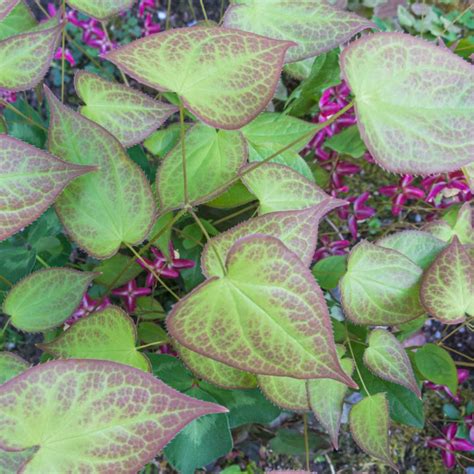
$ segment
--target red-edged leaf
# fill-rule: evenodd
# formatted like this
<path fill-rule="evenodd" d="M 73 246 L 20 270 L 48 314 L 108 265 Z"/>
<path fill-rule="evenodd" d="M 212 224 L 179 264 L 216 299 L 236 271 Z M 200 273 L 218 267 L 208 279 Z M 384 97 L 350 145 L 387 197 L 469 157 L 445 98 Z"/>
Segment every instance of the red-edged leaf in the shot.
<path fill-rule="evenodd" d="M 67 0 L 67 2 L 72 8 L 92 17 L 102 21 L 106 20 L 110 17 L 125 11 L 132 7 L 136 0 Z"/>
<path fill-rule="evenodd" d="M 259 387 L 268 399 L 278 406 L 284 409 L 301 412 L 308 411 L 310 409 L 308 400 L 307 389 L 307 381 L 286 377 L 279 377 L 258 375 L 257 378 Z"/>

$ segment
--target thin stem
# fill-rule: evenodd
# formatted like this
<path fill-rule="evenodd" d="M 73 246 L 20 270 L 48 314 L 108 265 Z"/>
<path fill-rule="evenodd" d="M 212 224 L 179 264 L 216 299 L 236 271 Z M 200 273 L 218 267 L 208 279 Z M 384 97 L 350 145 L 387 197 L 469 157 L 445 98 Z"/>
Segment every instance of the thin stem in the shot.
<path fill-rule="evenodd" d="M 39 9 L 40 9 L 43 14 L 49 18 L 50 18 L 50 16 L 46 9 L 42 6 L 40 1 L 39 0 L 35 0 L 35 3 Z"/>
<path fill-rule="evenodd" d="M 34 120 L 27 116 L 10 104 L 4 100 L 0 98 L 0 104 L 13 112 L 31 124 L 37 127 L 46 132 L 48 132 L 48 129 Z"/>
<path fill-rule="evenodd" d="M 346 339 L 354 364 L 355 367 L 363 388 L 369 397 L 370 393 L 366 386 L 361 373 L 358 366 L 353 350 L 350 338 L 346 334 Z M 349 332 L 347 327 L 347 323 L 345 323 L 346 329 L 346 333 L 348 334 Z"/>
<path fill-rule="evenodd" d="M 62 31 L 62 43 L 61 66 L 61 102 L 64 102 L 65 94 L 65 56 L 66 34 L 66 24 L 64 24 Z M 67 11 L 66 10 L 66 5 L 65 0 L 63 0 L 62 4 L 63 12 Z"/>
<path fill-rule="evenodd" d="M 38 255 L 36 255 L 36 259 L 42 266 L 46 268 L 50 268 L 50 266 Z"/>
<path fill-rule="evenodd" d="M 7 329 L 11 322 L 11 318 L 8 318 L 2 329 L 2 330 L 0 334 L 0 335 L 2 338 L 5 333 Z"/>
<path fill-rule="evenodd" d="M 474 7 L 474 5 L 472 4 L 471 4 L 463 11 L 447 25 L 446 25 L 444 29 L 438 37 L 442 37 L 449 29 L 449 28 L 461 19 L 464 15 L 466 13 L 472 8 Z"/>
<path fill-rule="evenodd" d="M 342 234 L 335 224 L 334 224 L 330 218 L 326 216 L 324 219 L 336 233 L 338 236 L 340 240 L 344 240 L 344 238 Z"/>
<path fill-rule="evenodd" d="M 168 0 L 167 3 L 166 20 L 165 26 L 165 30 L 168 30 L 170 26 L 171 7 L 171 0 Z"/>
<path fill-rule="evenodd" d="M 14 286 L 12 282 L 11 282 L 6 278 L 1 275 L 0 276 L 0 281 L 7 285 L 7 286 L 12 287 Z"/>
<path fill-rule="evenodd" d="M 179 111 L 180 119 L 180 132 L 181 140 L 182 162 L 183 181 L 184 191 L 184 200 L 185 208 L 189 204 L 188 183 L 187 177 L 186 154 L 185 136 L 184 115 L 184 106 L 180 97 Z"/>
<path fill-rule="evenodd" d="M 220 9 L 220 23 L 221 23 L 223 18 L 224 12 L 224 0 L 221 0 Z"/>
<path fill-rule="evenodd" d="M 66 37 L 68 42 L 72 44 L 80 53 L 84 55 L 97 67 L 105 72 L 108 72 L 104 69 L 103 65 L 87 52 L 88 51 L 84 48 L 78 43 L 66 32 Z"/>
<path fill-rule="evenodd" d="M 468 324 L 468 320 L 467 320 L 458 326 L 452 331 L 445 336 L 439 341 L 438 340 L 437 345 L 440 345 L 454 334 L 462 328 L 467 324 Z"/>
<path fill-rule="evenodd" d="M 111 40 L 106 26 L 105 22 L 101 22 L 101 25 L 107 40 L 109 44 L 111 44 Z M 123 71 L 119 68 L 118 69 L 120 74 L 125 85 L 128 86 L 129 86 L 128 80 L 127 79 Z"/>
<path fill-rule="evenodd" d="M 306 469 L 309 473 L 310 471 L 310 455 L 309 444 L 308 425 L 307 414 L 305 413 L 303 414 L 304 434 L 305 451 L 306 459 Z"/>
<path fill-rule="evenodd" d="M 191 11 L 192 16 L 194 21 L 197 21 L 197 18 L 193 3 L 192 4 L 192 0 L 188 0 L 188 4 Z"/>
<path fill-rule="evenodd" d="M 218 225 L 242 214 L 257 207 L 256 203 L 252 203 L 252 204 L 230 214 L 224 217 L 213 222 L 213 225 Z"/>
<path fill-rule="evenodd" d="M 203 0 L 200 0 L 201 9 L 204 17 L 205 22 L 208 24 L 209 22 L 206 10 L 204 5 Z"/>
<path fill-rule="evenodd" d="M 444 348 L 446 350 L 454 353 L 460 356 L 465 358 L 470 361 L 474 362 L 474 358 L 471 357 L 465 354 L 450 347 L 443 344 L 440 344 L 440 346 Z"/>
<path fill-rule="evenodd" d="M 158 341 L 151 343 L 143 345 L 136 347 L 136 350 L 141 350 L 149 347 L 155 345 L 162 345 L 167 343 L 170 341 L 166 341 L 166 340 L 164 341 Z"/>
<path fill-rule="evenodd" d="M 336 471 L 332 462 L 328 454 L 325 454 L 324 456 L 330 468 L 331 474 L 336 474 Z"/>

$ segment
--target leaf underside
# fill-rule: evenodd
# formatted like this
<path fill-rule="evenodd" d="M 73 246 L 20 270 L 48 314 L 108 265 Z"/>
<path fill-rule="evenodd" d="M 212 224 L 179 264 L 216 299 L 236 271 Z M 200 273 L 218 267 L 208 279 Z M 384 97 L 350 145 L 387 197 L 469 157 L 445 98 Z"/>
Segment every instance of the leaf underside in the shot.
<path fill-rule="evenodd" d="M 81 12 L 98 20 L 106 21 L 109 17 L 114 16 L 132 7 L 136 0 L 67 0 L 67 2 L 72 8 Z"/>

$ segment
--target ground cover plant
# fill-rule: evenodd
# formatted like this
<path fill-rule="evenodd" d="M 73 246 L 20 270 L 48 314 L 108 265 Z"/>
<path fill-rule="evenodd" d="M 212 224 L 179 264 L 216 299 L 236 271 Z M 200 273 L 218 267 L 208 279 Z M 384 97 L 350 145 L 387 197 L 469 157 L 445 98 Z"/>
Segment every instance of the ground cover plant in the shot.
<path fill-rule="evenodd" d="M 469 386 L 474 318 L 474 66 L 474 16 L 471 5 L 449 0 L 434 4 L 383 1 L 251 0 L 180 2 L 145 0 L 68 0 L 55 2 L 0 0 L 0 303 L 0 473 L 99 472 L 257 472 L 290 469 L 304 472 L 369 471 L 461 472 L 474 462 L 473 393 Z M 365 458 L 343 460 L 344 453 L 353 453 L 354 442 Z M 422 451 L 429 459 L 411 465 Z"/>

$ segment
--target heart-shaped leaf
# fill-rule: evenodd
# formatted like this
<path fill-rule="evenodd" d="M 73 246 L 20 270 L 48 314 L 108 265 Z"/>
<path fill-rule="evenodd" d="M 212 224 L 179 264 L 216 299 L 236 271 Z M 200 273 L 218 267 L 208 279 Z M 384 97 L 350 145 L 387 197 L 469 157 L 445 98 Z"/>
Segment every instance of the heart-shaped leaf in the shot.
<path fill-rule="evenodd" d="M 0 88 L 6 90 L 15 92 L 27 90 L 33 88 L 43 79 L 49 68 L 55 52 L 56 45 L 64 25 L 60 24 L 46 30 L 36 31 L 25 33 L 10 37 L 0 42 Z"/>
<path fill-rule="evenodd" d="M 421 391 L 415 378 L 411 364 L 407 354 L 401 343 L 389 332 L 383 329 L 374 329 L 370 334 L 368 340 L 368 346 L 364 353 L 364 363 L 374 373 L 381 378 L 404 386 L 415 393 L 421 399 Z"/>
<path fill-rule="evenodd" d="M 421 300 L 424 307 L 431 316 L 445 324 L 457 324 L 464 321 L 466 313 L 474 317 L 474 261 L 469 254 L 466 248 L 462 246 L 457 237 L 454 237 L 452 243 L 438 255 L 434 262 L 423 275 L 421 286 Z"/>
<path fill-rule="evenodd" d="M 276 405 L 284 409 L 294 411 L 310 411 L 307 392 L 307 381 L 286 377 L 281 377 L 258 375 L 257 378 L 259 387 L 267 398 Z"/>
<path fill-rule="evenodd" d="M 15 285 L 8 294 L 3 305 L 3 312 L 11 317 L 12 324 L 18 329 L 29 332 L 41 332 L 59 326 L 67 320 L 78 306 L 88 286 L 94 278 L 95 274 L 64 268 L 52 268 L 38 271 L 25 278 Z"/>
<path fill-rule="evenodd" d="M 14 138 L 4 135 L 0 135 L 0 240 L 6 239 L 34 221 L 50 206 L 65 187 L 74 179 L 94 169 L 93 167 L 87 167 L 65 162 L 45 152 Z"/>
<path fill-rule="evenodd" d="M 286 55 L 286 62 L 293 62 L 319 55 L 344 43 L 362 30 L 376 27 L 370 21 L 353 13 L 338 9 L 320 0 L 241 0 L 236 4 L 231 5 L 226 12 L 224 19 L 224 26 L 251 32 L 277 39 L 294 41 L 298 46 L 289 49 Z"/>
<path fill-rule="evenodd" d="M 9 352 L 0 352 L 0 385 L 12 378 L 18 375 L 24 371 L 29 368 L 30 364 L 23 359 L 17 355 Z M 1 461 L 0 464 L 1 467 Z"/>
<path fill-rule="evenodd" d="M 19 0 L 2 0 L 0 3 L 0 21 L 2 21 L 13 9 L 19 2 Z"/>
<path fill-rule="evenodd" d="M 354 387 L 352 380 L 344 374 L 337 359 L 327 307 L 322 293 L 311 274 L 295 254 L 286 248 L 279 240 L 272 237 L 256 235 L 240 239 L 229 251 L 225 264 L 228 273 L 222 278 L 213 277 L 202 284 L 174 306 L 167 320 L 168 329 L 172 336 L 189 349 L 244 371 L 265 375 L 290 376 L 296 378 L 333 378 Z"/>
<path fill-rule="evenodd" d="M 159 90 L 176 92 L 183 100 L 186 107 L 200 119 L 209 125 L 225 129 L 237 129 L 249 122 L 263 110 L 274 95 L 287 49 L 293 46 L 293 42 L 279 41 L 236 30 L 219 28 L 195 27 L 167 31 L 141 39 L 108 53 L 106 58 L 112 62 L 136 80 Z"/>
<path fill-rule="evenodd" d="M 242 133 L 234 131 L 216 130 L 203 124 L 197 124 L 186 133 L 185 144 L 187 187 L 189 202 L 194 205 L 206 202 L 226 190 L 222 186 L 235 177 L 238 171 L 247 159 L 247 148 Z M 182 155 L 182 144 L 178 143 L 162 162 L 157 175 L 157 189 L 161 206 L 160 213 L 184 207 L 185 203 Z"/>
<path fill-rule="evenodd" d="M 474 118 L 472 111 L 474 104 L 474 67 L 446 48 L 439 47 L 422 39 L 396 32 L 367 35 L 349 45 L 343 52 L 340 59 L 343 75 L 355 95 L 357 122 L 363 139 L 371 154 L 379 165 L 393 172 L 423 175 L 456 170 L 473 161 L 474 151 L 472 137 Z"/>
<path fill-rule="evenodd" d="M 193 420 L 203 415 L 227 412 L 225 408 L 215 404 L 193 399 L 176 391 L 149 374 L 131 367 L 107 361 L 69 359 L 50 362 L 31 368 L 19 376 L 0 386 L 0 405 L 9 409 L 0 411 L 0 447 L 9 450 L 22 450 L 34 447 L 39 449 L 22 470 L 25 474 L 44 472 L 60 472 L 65 466 L 76 472 L 137 472 L 148 462 L 182 429 Z"/>
<path fill-rule="evenodd" d="M 424 310 L 419 300 L 419 284 L 422 273 L 422 269 L 398 251 L 385 248 L 363 241 L 354 247 L 349 257 L 347 271 L 340 282 L 340 287 L 343 307 L 346 314 L 351 320 L 358 324 L 383 325 L 394 325 L 409 321 L 423 314 Z"/>
<path fill-rule="evenodd" d="M 276 211 L 299 210 L 311 207 L 331 198 L 321 189 L 311 181 L 292 169 L 286 166 L 274 163 L 266 163 L 246 173 L 242 178 L 242 182 L 246 185 L 250 192 L 256 196 L 260 202 L 259 213 L 261 215 Z"/>
<path fill-rule="evenodd" d="M 398 469 L 391 459 L 389 444 L 389 413 L 388 404 L 384 393 L 380 393 L 365 398 L 352 407 L 350 414 L 350 427 L 352 435 L 359 447 L 368 454 L 376 458 L 389 465 L 398 472 Z"/>
<path fill-rule="evenodd" d="M 129 147 L 141 142 L 164 123 L 167 118 L 178 110 L 177 107 L 157 101 L 144 94 L 129 87 L 102 79 L 100 76 L 83 71 L 79 71 L 75 76 L 75 88 L 78 95 L 87 105 L 80 107 L 80 113 L 86 117 L 102 126 L 118 139 L 124 146 Z"/>
<path fill-rule="evenodd" d="M 14 36 L 32 29 L 37 26 L 37 21 L 29 8 L 24 1 L 21 1 L 9 12 L 2 21 L 0 12 L 0 41 L 4 40 L 12 36 Z M 0 1 L 0 11 L 2 7 Z"/>
<path fill-rule="evenodd" d="M 120 308 L 114 306 L 110 306 L 105 309 L 80 320 L 56 339 L 48 343 L 38 344 L 40 348 L 58 358 L 68 358 L 89 359 L 108 360 L 131 366 L 146 371 L 150 371 L 151 367 L 148 359 L 143 354 L 136 350 L 136 328 L 131 318 Z"/>
<path fill-rule="evenodd" d="M 235 242 L 244 237 L 254 234 L 268 235 L 277 238 L 290 250 L 297 254 L 305 266 L 309 266 L 313 258 L 317 240 L 319 220 L 329 211 L 344 204 L 345 201 L 329 198 L 317 205 L 303 210 L 274 212 L 248 220 L 216 236 L 206 245 L 202 254 L 202 271 L 207 277 L 214 276 L 223 276 L 223 272 L 216 255 L 217 251 L 224 261 L 230 249 Z"/>
<path fill-rule="evenodd" d="M 98 258 L 108 258 L 115 254 L 123 242 L 133 245 L 141 242 L 147 235 L 154 221 L 155 209 L 152 191 L 143 173 L 138 166 L 129 159 L 125 151 L 118 141 L 104 129 L 66 107 L 54 97 L 50 90 L 45 90 L 51 114 L 49 137 L 49 150 L 69 162 L 97 166 L 100 170 L 75 180 L 60 197 L 56 203 L 56 209 L 67 231 L 78 244 L 90 254 Z"/>
<path fill-rule="evenodd" d="M 67 2 L 72 8 L 96 19 L 103 21 L 122 12 L 131 8 L 135 1 L 136 0 L 67 0 Z"/>

